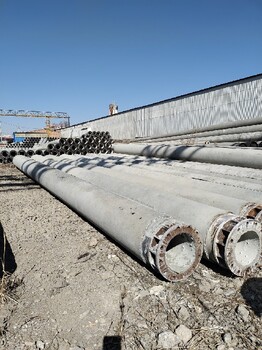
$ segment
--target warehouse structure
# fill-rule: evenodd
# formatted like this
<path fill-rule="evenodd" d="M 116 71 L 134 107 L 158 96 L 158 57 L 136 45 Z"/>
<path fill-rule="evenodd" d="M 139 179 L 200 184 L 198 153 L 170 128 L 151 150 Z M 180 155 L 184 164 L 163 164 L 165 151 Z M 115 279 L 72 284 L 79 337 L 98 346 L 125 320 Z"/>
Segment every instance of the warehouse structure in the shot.
<path fill-rule="evenodd" d="M 157 136 L 163 134 L 185 131 L 233 121 L 262 117 L 262 74 L 259 74 L 194 92 L 148 105 L 121 112 L 111 116 L 104 117 L 75 125 L 61 130 L 62 137 L 78 137 L 83 134 L 88 130 L 97 131 L 109 131 L 111 135 L 114 139 L 133 139 L 139 137 Z"/>

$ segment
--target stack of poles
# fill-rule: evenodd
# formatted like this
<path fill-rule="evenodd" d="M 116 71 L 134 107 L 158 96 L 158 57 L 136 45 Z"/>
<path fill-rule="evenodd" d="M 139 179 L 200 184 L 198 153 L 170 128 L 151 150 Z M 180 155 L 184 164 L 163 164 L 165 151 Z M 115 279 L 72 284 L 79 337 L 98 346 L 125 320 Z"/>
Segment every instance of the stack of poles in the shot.
<path fill-rule="evenodd" d="M 262 118 L 253 118 L 255 119 L 250 119 L 233 122 L 225 123 L 217 125 L 184 131 L 152 137 L 137 138 L 131 142 L 135 142 L 160 143 L 167 142 L 171 144 L 199 145 L 204 144 L 220 144 L 226 146 L 255 147 L 262 147 Z"/>
<path fill-rule="evenodd" d="M 24 155 L 30 157 L 34 155 L 56 155 L 69 154 L 67 155 L 77 154 L 84 155 L 88 153 L 112 153 L 112 139 L 109 133 L 110 132 L 90 131 L 79 138 L 62 138 L 49 142 L 41 142 L 41 141 L 37 144 L 33 144 L 32 148 L 28 148 L 28 143 L 20 144 L 20 148 L 10 148 L 0 149 L 0 163 L 11 163 L 13 159 L 16 155 Z"/>
<path fill-rule="evenodd" d="M 202 244 L 200 236 L 195 228 L 160 211 L 155 210 L 149 206 L 127 197 L 116 194 L 109 188 L 102 188 L 94 185 L 90 181 L 75 176 L 23 156 L 15 156 L 13 162 L 19 169 L 86 219 L 112 238 L 157 273 L 167 280 L 172 282 L 186 279 L 198 265 L 202 256 Z"/>
<path fill-rule="evenodd" d="M 127 158 L 123 155 L 115 156 L 106 155 L 70 156 L 63 155 L 59 157 L 45 157 L 37 156 L 33 157 L 36 162 L 40 162 L 49 169 L 51 167 L 82 180 L 97 188 L 123 198 L 133 201 L 150 208 L 156 212 L 172 217 L 176 222 L 182 223 L 198 232 L 199 239 L 202 243 L 205 258 L 228 270 L 233 274 L 240 276 L 244 275 L 247 270 L 254 268 L 261 258 L 261 225 L 262 217 L 261 213 L 262 207 L 260 200 L 261 196 L 261 185 L 257 184 L 257 191 L 248 188 L 248 178 L 237 178 L 231 180 L 226 177 L 226 185 L 220 182 L 222 175 L 219 175 L 220 181 L 204 183 L 172 173 L 172 166 L 167 172 L 166 165 L 149 166 L 147 158 L 139 159 L 139 167 L 135 166 L 139 157 Z M 176 276 L 168 280 L 177 280 L 185 278 L 192 272 L 199 250 L 196 239 L 183 239 L 170 241 L 163 258 L 170 271 Z M 155 238 L 149 244 L 150 248 L 147 252 L 147 261 L 158 261 L 151 249 L 159 241 Z M 176 253 L 176 258 L 167 256 L 169 251 Z M 184 257 L 180 260 L 180 251 L 188 257 L 188 262 Z M 112 218 L 121 213 L 112 212 Z M 242 187 L 242 183 L 246 183 L 246 187 Z M 235 186 L 242 188 L 236 190 Z M 106 210 L 110 210 L 110 204 Z M 151 266 L 157 264 L 152 262 Z M 251 187 L 256 185 L 253 182 Z M 170 246 L 175 246 L 174 250 Z"/>
<path fill-rule="evenodd" d="M 129 144 L 114 144 L 113 149 L 115 153 L 135 155 L 149 157 L 165 158 L 173 160 L 190 161 L 225 165 L 262 169 L 262 153 L 260 149 L 228 148 L 197 146 L 182 146 L 163 145 L 139 144 L 131 143 Z"/>
<path fill-rule="evenodd" d="M 110 132 L 90 131 L 87 134 L 83 135 L 79 138 L 62 138 L 59 140 L 48 144 L 46 149 L 40 148 L 36 150 L 36 154 L 40 154 L 41 151 L 45 155 L 49 154 L 53 155 L 68 154 L 68 155 L 77 154 L 86 155 L 88 152 L 93 153 L 111 153 L 112 148 L 111 147 L 112 143 L 112 139 L 109 133 Z"/>

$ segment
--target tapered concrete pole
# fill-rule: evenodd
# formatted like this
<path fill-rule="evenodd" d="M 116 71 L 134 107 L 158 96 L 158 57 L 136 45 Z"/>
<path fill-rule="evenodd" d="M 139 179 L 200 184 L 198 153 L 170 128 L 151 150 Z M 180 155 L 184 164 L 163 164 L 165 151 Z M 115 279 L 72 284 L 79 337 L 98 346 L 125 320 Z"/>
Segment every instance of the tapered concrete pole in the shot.
<path fill-rule="evenodd" d="M 210 131 L 214 131 L 226 129 L 242 127 L 249 126 L 253 127 L 254 125 L 258 125 L 262 124 L 262 117 L 258 117 L 258 118 L 247 119 L 230 122 L 222 123 L 205 127 L 199 128 L 195 128 L 190 130 L 173 133 L 158 135 L 155 136 L 160 137 L 165 137 L 178 136 L 203 132 Z M 152 139 L 152 137 L 147 137 L 149 138 L 141 138 L 145 140 L 149 139 Z"/>
<path fill-rule="evenodd" d="M 148 157 L 152 157 L 183 160 L 188 161 L 193 161 L 207 163 L 231 165 L 232 166 L 246 167 L 258 169 L 262 169 L 262 153 L 260 150 L 238 149 L 212 148 L 199 147 L 181 146 L 167 146 L 163 145 L 155 146 L 151 145 L 129 144 L 113 144 L 113 148 L 114 152 L 119 153 L 136 155 L 140 155 Z"/>
<path fill-rule="evenodd" d="M 262 185 L 257 185 L 256 191 L 250 190 L 243 188 L 235 187 L 238 185 L 236 181 L 231 184 L 231 186 L 227 185 L 205 182 L 174 175 L 172 171 L 168 173 L 163 172 L 159 173 L 153 171 L 152 167 L 145 166 L 137 170 L 131 166 L 117 165 L 110 162 L 101 162 L 101 158 L 97 157 L 90 158 L 72 157 L 71 162 L 65 154 L 60 160 L 64 160 L 74 166 L 84 167 L 90 170 L 113 176 L 117 179 L 129 179 L 130 183 L 139 183 L 153 186 L 161 192 L 170 191 L 180 196 L 202 203 L 229 211 L 245 216 L 254 218 L 257 217 L 261 218 L 260 212 L 262 211 Z M 39 161 L 44 161 L 45 158 L 40 157 Z"/>
<path fill-rule="evenodd" d="M 207 143 L 213 143 L 236 142 L 240 142 L 247 141 L 245 142 L 261 140 L 262 138 L 262 132 L 251 132 L 253 133 L 249 133 L 239 134 L 241 133 L 234 134 L 230 134 L 211 136 L 188 137 L 172 138 L 159 139 L 147 141 L 151 144 L 162 144 L 166 142 L 170 144 L 178 145 L 181 144 L 190 144 L 195 145 Z M 198 136 L 198 134 L 194 135 Z M 145 141 L 140 141 L 143 142 Z"/>
<path fill-rule="evenodd" d="M 244 138 L 246 134 L 247 134 L 251 135 L 256 133 L 257 134 L 262 132 L 262 124 L 258 125 L 244 126 L 243 127 L 233 128 L 219 129 L 210 131 L 200 132 L 189 134 L 191 133 L 182 134 L 176 136 L 162 137 L 155 137 L 150 139 L 146 138 L 147 142 L 156 142 L 160 141 L 161 142 L 173 140 L 189 139 L 200 138 L 210 138 L 218 136 L 218 137 L 222 137 L 226 135 L 233 135 L 237 136 L 236 135 L 240 136 L 240 133 Z M 143 143 L 143 139 L 139 139 L 141 143 L 142 141 Z M 139 140 L 135 140 L 133 141 L 137 141 Z"/>
<path fill-rule="evenodd" d="M 204 181 L 211 182 L 220 183 L 224 185 L 235 185 L 237 181 L 237 186 L 257 191 L 260 188 L 262 188 L 262 174 L 261 170 L 257 169 L 241 168 L 241 170 L 237 167 L 213 164 L 209 164 L 194 162 L 183 162 L 172 160 L 156 158 L 148 158 L 140 156 L 124 155 L 123 154 L 97 155 L 89 154 L 85 156 L 69 155 L 62 156 L 59 158 L 68 158 L 74 160 L 81 159 L 86 159 L 91 166 L 92 164 L 111 168 L 125 170 L 125 168 L 132 169 L 150 169 L 150 172 L 172 174 L 189 178 L 197 178 Z"/>
<path fill-rule="evenodd" d="M 193 271 L 200 261 L 202 254 L 202 244 L 199 235 L 193 227 L 189 225 L 181 223 L 166 215 L 155 211 L 147 206 L 96 187 L 87 182 L 70 175 L 49 167 L 38 162 L 23 156 L 15 156 L 13 162 L 18 168 L 81 215 L 94 224 L 128 250 L 138 258 L 149 265 L 169 281 L 175 281 L 187 278 Z"/>
<path fill-rule="evenodd" d="M 259 260 L 261 248 L 261 224 L 254 220 L 248 219 L 244 219 L 231 213 L 226 213 L 220 209 L 177 196 L 171 191 L 163 193 L 158 191 L 154 185 L 149 185 L 147 180 L 143 183 L 132 182 L 130 177 L 125 176 L 125 180 L 117 178 L 104 168 L 104 174 L 95 170 L 88 170 L 73 166 L 67 163 L 66 160 L 56 161 L 43 159 L 43 161 L 56 168 L 87 181 L 100 188 L 107 189 L 126 198 L 134 199 L 146 205 L 151 206 L 154 210 L 164 212 L 174 217 L 179 221 L 189 222 L 197 228 L 204 243 L 205 254 L 207 258 L 230 270 L 233 274 L 240 275 L 244 274 L 247 269 L 254 266 Z M 249 255 L 247 260 L 235 257 L 240 245 L 243 250 L 244 256 Z M 232 244 L 227 240 L 228 236 L 235 242 Z M 227 232 L 227 235 L 221 236 L 221 232 Z"/>

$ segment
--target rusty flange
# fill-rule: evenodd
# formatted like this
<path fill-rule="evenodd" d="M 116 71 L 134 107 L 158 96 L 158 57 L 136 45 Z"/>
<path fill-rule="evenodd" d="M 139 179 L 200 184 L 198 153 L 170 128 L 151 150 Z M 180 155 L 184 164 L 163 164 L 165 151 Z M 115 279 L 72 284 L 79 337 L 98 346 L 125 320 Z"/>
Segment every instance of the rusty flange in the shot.
<path fill-rule="evenodd" d="M 255 219 L 258 221 L 262 222 L 262 204 L 254 203 L 249 203 L 244 206 L 243 207 L 240 212 L 240 216 L 246 217 L 248 218 Z"/>
<path fill-rule="evenodd" d="M 228 267 L 225 261 L 225 248 L 228 237 L 231 231 L 234 227 L 236 225 L 243 219 L 233 214 L 227 214 L 218 218 L 214 224 L 213 239 L 213 255 L 214 261 L 222 267 L 227 268 L 229 268 Z"/>
<path fill-rule="evenodd" d="M 167 280 L 173 282 L 183 280 L 192 274 L 192 273 L 201 260 L 203 251 L 201 239 L 197 231 L 191 226 L 178 223 L 169 227 L 164 227 L 156 233 L 151 241 L 151 244 L 149 249 L 149 253 L 151 257 L 149 260 L 153 260 L 153 264 L 159 273 Z"/>
<path fill-rule="evenodd" d="M 229 235 L 226 242 L 224 254 L 225 262 L 227 266 L 231 272 L 238 276 L 243 276 L 246 271 L 255 267 L 255 265 L 259 262 L 261 251 L 261 223 L 255 220 L 251 219 L 245 219 L 240 222 L 234 226 Z"/>

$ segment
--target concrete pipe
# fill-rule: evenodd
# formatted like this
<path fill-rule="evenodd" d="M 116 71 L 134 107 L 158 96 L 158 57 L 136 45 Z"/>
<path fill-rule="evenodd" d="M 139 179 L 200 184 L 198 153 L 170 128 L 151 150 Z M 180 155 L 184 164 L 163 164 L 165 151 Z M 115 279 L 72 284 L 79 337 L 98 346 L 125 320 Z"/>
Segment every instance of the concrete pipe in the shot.
<path fill-rule="evenodd" d="M 64 160 L 56 162 L 47 159 L 43 161 L 58 169 L 87 181 L 101 188 L 109 190 L 116 194 L 135 200 L 150 206 L 157 211 L 161 211 L 176 218 L 176 220 L 189 223 L 198 229 L 204 244 L 206 258 L 213 261 L 237 275 L 243 275 L 247 269 L 254 267 L 259 260 L 261 248 L 261 224 L 255 220 L 249 219 L 244 219 L 231 213 L 223 213 L 223 210 L 210 206 L 185 198 L 175 195 L 172 191 L 161 192 L 153 185 L 148 183 L 147 178 L 144 183 L 130 182 L 130 178 L 126 175 L 125 180 L 117 178 L 108 171 L 103 174 L 94 170 L 90 171 L 70 165 Z M 244 252 L 248 251 L 248 247 L 251 246 L 250 258 L 244 261 L 236 258 L 237 252 L 239 244 L 243 245 Z M 228 229 L 228 223 L 230 217 L 230 224 L 229 237 L 234 240 L 235 244 L 229 244 L 226 235 L 221 242 L 217 226 L 221 231 Z M 246 233 L 253 231 L 250 235 Z M 231 256 L 236 257 L 230 260 Z"/>
<path fill-rule="evenodd" d="M 188 161 L 193 161 L 206 163 L 221 164 L 233 166 L 246 167 L 257 169 L 262 169 L 262 156 L 259 150 L 253 151 L 254 150 L 238 149 L 212 148 L 200 147 L 174 146 L 168 146 L 164 145 L 156 146 L 147 145 L 129 144 L 113 144 L 113 148 L 114 152 L 119 153 L 138 155 L 142 155 L 148 157 L 152 157 L 183 160 Z"/>
<path fill-rule="evenodd" d="M 56 143 L 54 146 L 54 147 L 56 150 L 60 150 L 61 148 L 61 144 L 60 143 Z"/>
<path fill-rule="evenodd" d="M 258 212 L 261 210 L 262 187 L 261 183 L 253 185 L 245 186 L 249 182 L 239 182 L 237 178 L 230 181 L 213 182 L 208 178 L 203 180 L 197 179 L 193 173 L 191 178 L 185 176 L 185 172 L 177 173 L 170 169 L 163 167 L 162 168 L 145 165 L 138 166 L 134 165 L 130 166 L 129 162 L 125 163 L 121 161 L 121 165 L 115 161 L 109 159 L 112 157 L 103 158 L 96 156 L 78 157 L 74 156 L 70 157 L 65 155 L 61 160 L 64 158 L 65 162 L 69 162 L 73 165 L 82 167 L 104 173 L 107 173 L 110 168 L 110 174 L 116 178 L 123 179 L 129 176 L 130 182 L 141 183 L 146 179 L 147 184 L 152 184 L 161 191 L 165 188 L 171 190 L 180 196 L 223 209 L 235 212 L 236 213 L 243 212 L 243 209 L 246 205 L 247 201 L 251 202 Z M 250 210 L 246 210 L 246 214 L 243 216 L 254 217 L 250 214 Z M 44 157 L 39 160 L 42 161 Z"/>
<path fill-rule="evenodd" d="M 30 157 L 34 155 L 34 151 L 32 149 L 28 149 L 26 152 L 26 155 Z"/>
<path fill-rule="evenodd" d="M 249 126 L 253 127 L 254 125 L 258 125 L 262 124 L 262 118 L 260 117 L 256 118 L 241 120 L 230 122 L 222 123 L 205 127 L 200 128 L 196 128 L 175 133 L 164 134 L 155 136 L 155 138 L 160 138 L 176 136 L 183 136 L 188 134 L 192 134 L 209 131 L 214 131 L 233 128 L 237 128 L 242 127 Z M 149 140 L 153 138 L 153 136 L 145 138 L 137 138 L 137 140 Z"/>
<path fill-rule="evenodd" d="M 59 140 L 59 144 L 62 145 L 64 145 L 66 141 L 66 139 L 64 138 L 60 138 Z"/>
<path fill-rule="evenodd" d="M 150 139 L 146 138 L 147 142 L 155 142 L 159 141 L 161 142 L 173 140 L 189 139 L 198 138 L 206 138 L 219 136 L 230 135 L 235 134 L 233 135 L 241 134 L 243 135 L 247 133 L 249 134 L 251 133 L 262 132 L 262 124 L 260 125 L 255 125 L 232 128 L 218 129 L 210 131 L 191 133 L 193 134 L 187 133 L 181 134 L 177 136 L 153 138 Z M 143 142 L 143 139 L 140 139 L 140 142 Z"/>
<path fill-rule="evenodd" d="M 151 140 L 149 143 L 152 145 L 158 145 L 162 144 L 166 142 L 170 145 L 185 145 L 189 146 L 196 145 L 202 145 L 216 143 L 223 143 L 228 142 L 237 143 L 235 142 L 241 143 L 239 142 L 250 144 L 250 142 L 253 142 L 259 140 L 262 136 L 262 132 L 252 132 L 254 133 L 238 134 L 231 134 L 219 136 L 210 136 L 196 137 L 194 138 L 190 137 L 186 137 L 174 139 L 167 139 Z M 145 141 L 140 141 L 143 142 Z"/>
<path fill-rule="evenodd" d="M 172 174 L 172 172 L 166 173 L 165 172 L 159 173 L 154 172 L 147 168 L 135 169 L 128 167 L 123 166 L 125 165 L 107 167 L 107 165 L 100 162 L 101 157 L 89 164 L 88 159 L 79 158 L 79 159 L 75 161 L 66 160 L 66 155 L 65 160 L 60 162 L 65 162 L 74 166 L 84 167 L 93 171 L 94 170 L 101 173 L 110 175 L 117 179 L 124 180 L 128 178 L 130 183 L 134 184 L 139 183 L 143 185 L 145 181 L 147 185 L 152 185 L 161 192 L 165 188 L 182 197 L 215 207 L 251 218 L 255 218 L 260 217 L 260 213 L 262 210 L 262 186 L 257 185 L 257 192 L 250 190 L 240 188 L 236 188 L 236 181 L 233 186 L 225 186 L 221 184 L 209 183 L 192 179 L 177 176 Z"/>
<path fill-rule="evenodd" d="M 67 138 L 66 143 L 67 144 L 70 146 L 74 143 L 74 139 L 72 138 Z"/>
<path fill-rule="evenodd" d="M 11 149 L 9 152 L 9 154 L 12 158 L 16 156 L 17 155 L 17 151 L 15 149 Z"/>
<path fill-rule="evenodd" d="M 189 225 L 179 223 L 175 220 L 165 215 L 161 215 L 150 208 L 134 201 L 121 197 L 98 188 L 82 180 L 22 156 L 16 156 L 13 162 L 18 168 L 69 206 L 114 239 L 138 258 L 149 265 L 166 279 L 170 281 L 177 281 L 187 278 L 193 271 L 200 261 L 202 253 L 202 245 L 198 233 Z"/>
<path fill-rule="evenodd" d="M 4 157 L 8 157 L 9 155 L 9 154 L 8 150 L 5 150 L 5 149 L 1 151 L 1 155 Z"/>
<path fill-rule="evenodd" d="M 211 142 L 218 142 L 216 143 L 223 142 L 245 142 L 249 143 L 257 140 L 261 138 L 262 136 L 262 132 L 251 132 L 253 133 L 235 134 L 231 134 L 219 136 L 207 137 L 198 138 L 198 140 L 203 140 Z"/>
<path fill-rule="evenodd" d="M 85 162 L 91 166 L 102 166 L 108 168 L 113 168 L 116 170 L 130 172 L 141 172 L 141 175 L 146 176 L 153 174 L 156 176 L 169 175 L 170 179 L 173 175 L 187 179 L 204 182 L 204 184 L 213 183 L 223 185 L 222 189 L 226 186 L 235 187 L 237 181 L 237 187 L 254 191 L 262 191 L 262 175 L 261 170 L 255 169 L 241 168 L 241 170 L 237 167 L 221 165 L 192 162 L 184 162 L 155 158 L 149 158 L 138 156 L 134 156 L 117 154 L 113 154 L 110 156 L 100 154 L 99 156 L 92 156 L 90 154 L 84 157 L 76 157 L 74 156 L 66 157 L 72 160 Z"/>

